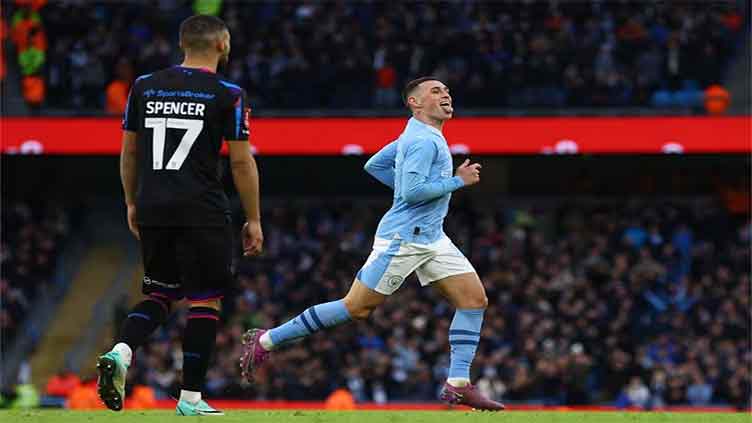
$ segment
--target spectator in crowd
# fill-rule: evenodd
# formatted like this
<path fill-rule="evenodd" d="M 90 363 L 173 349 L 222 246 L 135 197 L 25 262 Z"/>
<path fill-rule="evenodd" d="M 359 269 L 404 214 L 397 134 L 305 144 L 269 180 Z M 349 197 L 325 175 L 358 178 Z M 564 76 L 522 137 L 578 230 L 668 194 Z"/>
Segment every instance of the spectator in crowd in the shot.
<path fill-rule="evenodd" d="M 714 115 L 719 115 L 725 113 L 730 103 L 730 93 L 722 86 L 717 84 L 713 84 L 706 89 L 704 93 L 704 104 L 708 113 Z"/>
<path fill-rule="evenodd" d="M 129 94 L 130 86 L 133 80 L 133 71 L 129 61 L 122 57 L 118 62 L 116 69 L 116 79 L 109 83 L 106 92 L 106 110 L 108 114 L 123 115 L 125 111 Z"/>
<path fill-rule="evenodd" d="M 44 78 L 42 74 L 43 66 L 46 62 L 47 40 L 39 10 L 45 5 L 46 1 L 15 1 L 16 9 L 13 14 L 11 20 L 11 38 L 17 50 L 17 60 L 22 75 L 21 84 L 22 95 L 26 101 L 34 110 L 38 110 L 45 100 L 46 91 Z"/>
<path fill-rule="evenodd" d="M 648 403 L 650 396 L 650 392 L 646 385 L 642 381 L 640 377 L 635 376 L 631 378 L 628 385 L 617 400 L 617 405 L 624 407 L 630 407 L 645 408 Z"/>
<path fill-rule="evenodd" d="M 5 82 L 5 79 L 7 71 L 6 67 L 5 54 L 6 48 L 5 43 L 7 36 L 8 31 L 6 21 L 4 16 L 0 16 L 0 82 Z"/>

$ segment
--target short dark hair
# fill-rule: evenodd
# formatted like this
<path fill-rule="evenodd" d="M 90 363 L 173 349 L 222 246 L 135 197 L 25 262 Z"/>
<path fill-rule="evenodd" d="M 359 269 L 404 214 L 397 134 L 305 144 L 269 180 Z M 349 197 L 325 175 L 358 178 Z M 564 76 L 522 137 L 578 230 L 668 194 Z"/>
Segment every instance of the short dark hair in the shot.
<path fill-rule="evenodd" d="M 402 99 L 405 105 L 408 106 L 408 98 L 413 91 L 417 87 L 424 82 L 433 80 L 441 82 L 441 80 L 436 77 L 432 76 L 425 76 L 418 78 L 414 79 L 408 82 L 405 86 L 402 93 Z"/>
<path fill-rule="evenodd" d="M 218 33 L 229 30 L 223 20 L 217 17 L 208 15 L 195 15 L 186 19 L 181 23 L 179 31 L 180 42 L 183 49 L 194 51 L 204 51 L 210 49 Z"/>

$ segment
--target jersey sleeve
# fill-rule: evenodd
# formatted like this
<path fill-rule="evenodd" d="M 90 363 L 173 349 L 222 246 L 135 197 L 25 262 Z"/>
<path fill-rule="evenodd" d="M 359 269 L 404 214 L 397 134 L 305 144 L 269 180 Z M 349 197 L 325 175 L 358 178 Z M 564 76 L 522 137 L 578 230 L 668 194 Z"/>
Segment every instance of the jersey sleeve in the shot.
<path fill-rule="evenodd" d="M 394 180 L 395 174 L 394 170 L 395 162 L 395 158 L 397 150 L 397 141 L 394 141 L 383 148 L 368 160 L 364 167 L 367 172 L 381 182 L 393 189 L 394 187 Z"/>
<path fill-rule="evenodd" d="M 139 127 L 139 117 L 138 100 L 140 95 L 138 88 L 138 79 L 131 86 L 126 105 L 126 107 L 122 122 L 122 130 L 137 131 Z"/>
<path fill-rule="evenodd" d="M 231 90 L 231 103 L 225 112 L 224 127 L 223 136 L 226 141 L 235 141 L 239 140 L 246 141 L 249 135 L 250 113 L 250 109 L 246 92 L 242 89 L 237 90 Z"/>
<path fill-rule="evenodd" d="M 418 139 L 407 148 L 402 166 L 401 193 L 402 197 L 408 204 L 412 204 L 437 198 L 452 192 L 464 186 L 464 183 L 460 177 L 456 176 L 432 182 L 428 182 L 431 167 L 437 153 L 437 146 L 429 139 Z"/>

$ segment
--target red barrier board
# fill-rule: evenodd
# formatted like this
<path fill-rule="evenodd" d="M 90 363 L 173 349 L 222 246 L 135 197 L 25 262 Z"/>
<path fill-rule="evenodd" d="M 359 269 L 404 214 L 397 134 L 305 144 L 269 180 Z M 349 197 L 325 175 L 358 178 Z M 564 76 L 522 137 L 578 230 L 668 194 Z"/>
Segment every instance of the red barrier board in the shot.
<path fill-rule="evenodd" d="M 509 154 L 622 154 L 701 153 L 752 153 L 752 118 L 748 116 L 736 117 L 666 117 L 578 118 L 572 117 L 536 118 L 480 117 L 457 118 L 447 123 L 444 132 L 453 153 L 482 155 Z M 262 155 L 321 155 L 370 154 L 396 138 L 404 127 L 407 119 L 397 118 L 256 118 L 251 123 L 251 142 L 256 153 Z M 105 155 L 119 154 L 121 139 L 120 119 L 115 118 L 1 118 L 0 122 L 1 150 L 3 154 Z"/>

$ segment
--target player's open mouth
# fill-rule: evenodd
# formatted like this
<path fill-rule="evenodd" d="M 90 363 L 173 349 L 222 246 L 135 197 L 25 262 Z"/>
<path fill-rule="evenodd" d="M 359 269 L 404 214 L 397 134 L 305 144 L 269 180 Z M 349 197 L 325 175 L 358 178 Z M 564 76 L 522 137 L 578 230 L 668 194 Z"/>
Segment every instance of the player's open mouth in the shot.
<path fill-rule="evenodd" d="M 441 101 L 440 106 L 446 113 L 453 113 L 453 108 L 451 102 L 442 102 Z"/>

